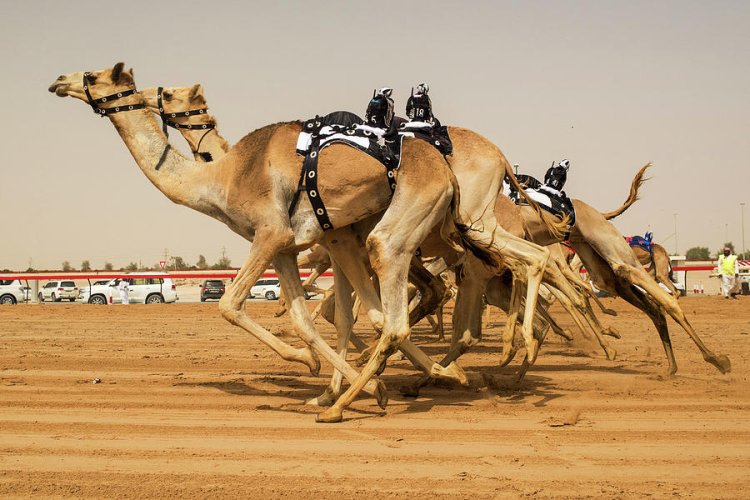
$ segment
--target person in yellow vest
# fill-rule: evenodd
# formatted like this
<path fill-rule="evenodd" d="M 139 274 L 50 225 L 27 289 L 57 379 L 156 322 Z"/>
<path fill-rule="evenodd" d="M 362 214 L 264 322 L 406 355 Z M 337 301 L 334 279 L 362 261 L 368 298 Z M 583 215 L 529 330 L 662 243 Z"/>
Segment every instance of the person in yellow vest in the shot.
<path fill-rule="evenodd" d="M 731 249 L 729 247 L 725 247 L 723 251 L 723 255 L 720 255 L 718 261 L 718 270 L 721 281 L 721 289 L 725 299 L 736 299 L 737 291 L 739 268 L 737 256 L 731 253 Z"/>

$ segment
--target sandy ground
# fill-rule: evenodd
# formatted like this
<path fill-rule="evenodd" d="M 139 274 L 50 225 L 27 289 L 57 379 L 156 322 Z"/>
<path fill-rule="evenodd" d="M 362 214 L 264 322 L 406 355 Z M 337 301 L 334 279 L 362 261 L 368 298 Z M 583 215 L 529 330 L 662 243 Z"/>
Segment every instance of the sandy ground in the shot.
<path fill-rule="evenodd" d="M 713 350 L 730 354 L 734 371 L 724 376 L 705 363 L 691 341 L 671 323 L 680 372 L 674 377 L 665 376 L 666 365 L 658 336 L 645 317 L 619 300 L 606 300 L 621 313 L 617 318 L 603 317 L 623 333 L 623 340 L 612 340 L 620 355 L 612 363 L 581 341 L 570 344 L 554 338 L 543 348 L 536 366 L 521 384 L 514 381 L 520 358 L 503 370 L 497 366 L 502 315 L 494 311 L 482 344 L 461 359 L 472 380 L 469 388 L 446 384 L 426 388 L 417 400 L 402 397 L 397 389 L 417 376 L 407 361 L 392 362 L 383 375 L 392 399 L 386 412 L 368 398 L 357 400 L 341 424 L 315 424 L 316 409 L 303 403 L 323 390 L 327 377 L 311 377 L 303 367 L 282 361 L 259 343 L 221 318 L 215 303 L 147 306 L 27 305 L 0 307 L 0 497 L 64 497 L 419 498 L 562 497 L 747 498 L 750 494 L 750 400 L 748 378 L 750 298 L 732 302 L 709 296 L 680 301 L 699 333 Z M 270 316 L 276 303 L 250 303 L 247 309 L 273 331 L 282 334 L 287 321 Z M 412 338 L 435 358 L 447 347 L 419 324 Z M 323 333 L 330 340 L 334 329 L 317 321 Z M 357 324 L 357 332 L 368 333 L 367 325 Z"/>

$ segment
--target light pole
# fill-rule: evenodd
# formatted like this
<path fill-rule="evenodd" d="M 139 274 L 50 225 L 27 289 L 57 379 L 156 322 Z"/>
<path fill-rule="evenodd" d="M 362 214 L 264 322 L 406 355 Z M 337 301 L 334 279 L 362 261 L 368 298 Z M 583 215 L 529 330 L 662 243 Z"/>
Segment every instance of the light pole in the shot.
<path fill-rule="evenodd" d="M 675 246 L 674 255 L 678 255 L 678 242 L 677 223 L 677 219 L 678 213 L 673 213 L 674 221 L 674 236 Z"/>
<path fill-rule="evenodd" d="M 513 165 L 514 171 L 515 171 L 515 175 L 516 177 L 518 176 L 518 172 L 519 164 L 518 165 L 517 163 Z"/>
<path fill-rule="evenodd" d="M 741 219 L 742 237 L 742 241 L 743 259 L 746 258 L 745 237 L 744 212 L 745 202 L 741 202 L 740 204 L 741 208 Z"/>

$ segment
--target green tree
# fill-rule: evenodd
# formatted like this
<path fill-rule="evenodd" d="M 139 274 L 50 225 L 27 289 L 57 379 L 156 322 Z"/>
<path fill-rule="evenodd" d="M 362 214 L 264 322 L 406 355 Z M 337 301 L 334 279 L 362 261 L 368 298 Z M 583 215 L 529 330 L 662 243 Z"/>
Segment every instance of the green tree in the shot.
<path fill-rule="evenodd" d="M 111 271 L 113 270 L 113 264 L 109 262 L 105 262 L 104 265 L 104 270 Z"/>
<path fill-rule="evenodd" d="M 62 266 L 62 271 L 68 272 L 73 270 L 73 269 L 69 261 L 63 261 Z"/>
<path fill-rule="evenodd" d="M 81 264 L 81 271 L 91 271 L 91 267 L 90 262 L 89 260 L 83 260 Z"/>
<path fill-rule="evenodd" d="M 206 269 L 209 267 L 205 257 L 204 255 L 199 255 L 196 265 L 197 269 Z"/>
<path fill-rule="evenodd" d="M 710 259 L 710 253 L 708 247 L 693 247 L 688 249 L 686 253 L 686 258 L 689 260 L 706 260 Z"/>
<path fill-rule="evenodd" d="M 137 271 L 138 269 L 138 264 L 135 262 L 130 262 L 125 268 L 126 271 Z"/>
<path fill-rule="evenodd" d="M 224 255 L 212 266 L 212 269 L 227 269 L 231 268 L 231 260 L 227 257 Z"/>
<path fill-rule="evenodd" d="M 178 270 L 185 270 L 189 268 L 188 264 L 187 264 L 181 256 L 173 256 L 172 259 L 172 263 L 173 269 Z"/>

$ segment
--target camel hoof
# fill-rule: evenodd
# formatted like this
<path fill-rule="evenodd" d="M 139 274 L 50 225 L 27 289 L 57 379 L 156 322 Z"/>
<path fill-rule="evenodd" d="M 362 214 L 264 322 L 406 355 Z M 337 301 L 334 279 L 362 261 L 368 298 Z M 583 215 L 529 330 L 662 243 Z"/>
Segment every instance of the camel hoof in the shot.
<path fill-rule="evenodd" d="M 510 363 L 514 358 L 517 351 L 516 347 L 511 349 L 506 352 L 504 349 L 502 360 L 501 358 L 501 360 L 499 365 L 500 367 L 504 367 Z"/>
<path fill-rule="evenodd" d="M 527 354 L 526 352 L 526 357 L 530 365 L 533 365 L 535 362 L 538 354 L 539 348 L 539 342 L 534 338 L 526 345 Z"/>
<path fill-rule="evenodd" d="M 731 372 L 731 363 L 729 358 L 725 355 L 714 355 L 713 358 L 705 358 L 708 362 L 712 364 L 723 374 Z"/>
<path fill-rule="evenodd" d="M 340 423 L 343 419 L 343 415 L 342 411 L 334 407 L 332 407 L 316 415 L 316 422 L 321 423 Z"/>
<path fill-rule="evenodd" d="M 378 405 L 381 409 L 385 410 L 387 406 L 389 399 L 386 387 L 382 381 L 378 380 L 376 383 L 375 397 Z"/>
<path fill-rule="evenodd" d="M 606 356 L 609 361 L 612 361 L 616 359 L 617 351 L 613 348 L 606 346 L 604 346 L 604 350 L 606 354 Z"/>
<path fill-rule="evenodd" d="M 433 365 L 430 376 L 434 378 L 438 378 L 447 379 L 458 383 L 464 386 L 469 386 L 469 381 L 468 377 L 462 368 L 454 361 L 450 363 L 446 368 L 436 363 Z"/>
<path fill-rule="evenodd" d="M 321 366 L 320 361 L 318 357 L 310 348 L 301 349 L 300 357 L 299 361 L 306 365 L 309 369 L 312 376 L 318 376 L 320 371 Z"/>
<path fill-rule="evenodd" d="M 315 398 L 310 399 L 305 403 L 308 405 L 323 407 L 329 407 L 333 405 L 338 397 L 333 395 L 329 386 L 321 395 Z"/>
<path fill-rule="evenodd" d="M 618 331 L 617 331 L 611 327 L 609 327 L 600 332 L 604 335 L 610 336 L 617 339 L 621 339 L 621 336 Z"/>
<path fill-rule="evenodd" d="M 567 330 L 562 330 L 558 332 L 556 332 L 559 336 L 569 341 L 573 341 L 573 336 L 571 332 L 570 331 L 566 329 Z"/>

